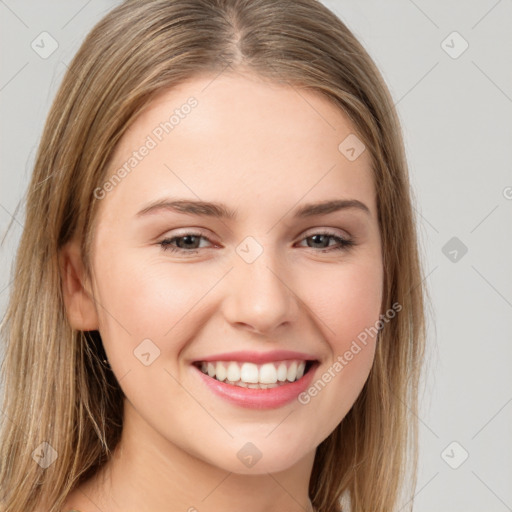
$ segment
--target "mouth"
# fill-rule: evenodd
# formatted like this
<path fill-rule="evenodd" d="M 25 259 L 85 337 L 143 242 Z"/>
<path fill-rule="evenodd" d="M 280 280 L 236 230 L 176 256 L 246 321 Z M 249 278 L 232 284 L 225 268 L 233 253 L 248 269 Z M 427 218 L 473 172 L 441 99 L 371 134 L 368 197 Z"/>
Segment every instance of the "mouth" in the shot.
<path fill-rule="evenodd" d="M 272 389 L 290 384 L 300 380 L 320 363 L 316 360 L 289 359 L 258 364 L 252 362 L 234 361 L 197 361 L 192 364 L 204 374 L 217 381 L 226 384 L 237 387 L 253 389 Z"/>

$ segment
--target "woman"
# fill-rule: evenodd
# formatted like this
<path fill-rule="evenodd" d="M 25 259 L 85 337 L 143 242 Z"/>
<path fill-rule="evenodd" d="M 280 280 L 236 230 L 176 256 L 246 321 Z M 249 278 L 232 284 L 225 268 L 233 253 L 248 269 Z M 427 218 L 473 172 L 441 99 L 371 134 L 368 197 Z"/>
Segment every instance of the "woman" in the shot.
<path fill-rule="evenodd" d="M 389 511 L 399 507 L 401 485 L 416 478 L 417 391 L 424 348 L 423 286 L 407 170 L 398 120 L 388 89 L 366 51 L 335 15 L 316 0 L 131 0 L 114 9 L 91 31 L 71 64 L 48 116 L 29 190 L 25 228 L 18 253 L 11 298 L 2 328 L 5 341 L 3 422 L 0 477 L 2 511 L 70 511 L 248 510 Z"/>

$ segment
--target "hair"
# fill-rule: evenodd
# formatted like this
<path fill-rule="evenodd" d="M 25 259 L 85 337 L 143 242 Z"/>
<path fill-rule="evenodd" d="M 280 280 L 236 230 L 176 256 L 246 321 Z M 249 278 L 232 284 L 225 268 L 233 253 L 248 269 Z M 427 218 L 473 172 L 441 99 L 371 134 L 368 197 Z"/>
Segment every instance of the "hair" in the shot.
<path fill-rule="evenodd" d="M 418 453 L 417 406 L 425 346 L 425 292 L 406 160 L 398 114 L 385 82 L 368 53 L 342 21 L 318 0 L 127 0 L 112 10 L 92 28 L 69 66 L 46 120 L 27 194 L 26 219 L 15 260 L 11 292 L 1 331 L 5 355 L 2 363 L 3 409 L 0 454 L 0 500 L 2 512 L 34 511 L 38 508 L 58 512 L 70 490 L 97 472 L 109 458 L 121 437 L 124 395 L 113 373 L 101 363 L 105 356 L 99 331 L 82 332 L 71 328 L 64 306 L 59 251 L 71 239 L 79 240 L 86 274 L 90 276 L 90 250 L 98 204 L 93 191 L 103 183 L 118 141 L 156 95 L 198 75 L 217 75 L 229 66 L 235 71 L 247 70 L 264 79 L 322 95 L 346 115 L 371 156 L 372 176 L 376 192 L 384 274 L 381 313 L 398 303 L 401 312 L 380 331 L 374 362 L 360 395 L 342 421 L 317 448 L 308 493 L 317 512 L 338 512 L 346 509 L 341 500 L 347 496 L 352 512 L 388 512 L 396 508 L 407 476 L 413 489 L 416 485 Z M 50 444 L 58 457 L 48 465 L 35 463 L 44 442 Z"/>

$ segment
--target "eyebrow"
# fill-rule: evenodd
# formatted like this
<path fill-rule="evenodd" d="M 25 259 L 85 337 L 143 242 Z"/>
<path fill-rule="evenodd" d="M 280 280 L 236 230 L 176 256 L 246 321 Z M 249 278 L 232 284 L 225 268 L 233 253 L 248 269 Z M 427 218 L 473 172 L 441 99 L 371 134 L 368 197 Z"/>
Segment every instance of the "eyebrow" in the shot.
<path fill-rule="evenodd" d="M 209 202 L 197 200 L 183 199 L 172 200 L 166 199 L 161 199 L 149 204 L 137 213 L 136 217 L 141 217 L 149 214 L 153 214 L 163 211 L 175 211 L 180 213 L 234 220 L 236 219 L 236 211 L 229 209 L 226 205 L 216 202 Z M 305 218 L 320 215 L 324 215 L 342 210 L 350 210 L 354 209 L 370 214 L 370 210 L 365 204 L 358 200 L 354 199 L 339 199 L 335 200 L 330 200 L 314 203 L 308 203 L 295 210 L 293 216 L 296 218 Z"/>

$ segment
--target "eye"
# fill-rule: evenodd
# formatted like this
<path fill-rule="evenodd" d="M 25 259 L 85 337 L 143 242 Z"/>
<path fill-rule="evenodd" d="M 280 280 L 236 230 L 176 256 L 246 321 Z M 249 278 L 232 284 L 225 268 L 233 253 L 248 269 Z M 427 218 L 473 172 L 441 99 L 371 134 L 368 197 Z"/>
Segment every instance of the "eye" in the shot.
<path fill-rule="evenodd" d="M 164 239 L 158 243 L 163 251 L 167 251 L 190 255 L 198 253 L 200 248 L 206 248 L 201 245 L 201 240 L 205 240 L 210 243 L 212 243 L 209 239 L 201 233 L 197 232 L 188 232 L 181 235 Z M 346 239 L 334 233 L 327 231 L 322 231 L 313 234 L 302 239 L 301 242 L 306 241 L 308 248 L 317 249 L 323 253 L 340 250 L 347 250 L 356 245 L 354 241 L 350 239 Z M 330 244 L 331 240 L 335 242 L 335 245 Z M 312 240 L 312 245 L 307 242 Z"/>
<path fill-rule="evenodd" d="M 176 252 L 194 254 L 198 252 L 200 240 L 203 239 L 209 242 L 211 241 L 209 239 L 200 233 L 190 232 L 182 235 L 164 239 L 158 243 L 164 251 Z"/>
<path fill-rule="evenodd" d="M 350 239 L 346 239 L 334 233 L 327 231 L 321 231 L 308 236 L 301 240 L 304 241 L 313 240 L 313 245 L 308 245 L 309 248 L 313 248 L 320 249 L 319 253 L 320 252 L 327 252 L 339 250 L 347 250 L 354 246 L 355 242 Z M 332 246 L 328 245 L 331 240 L 337 241 L 337 245 Z"/>

